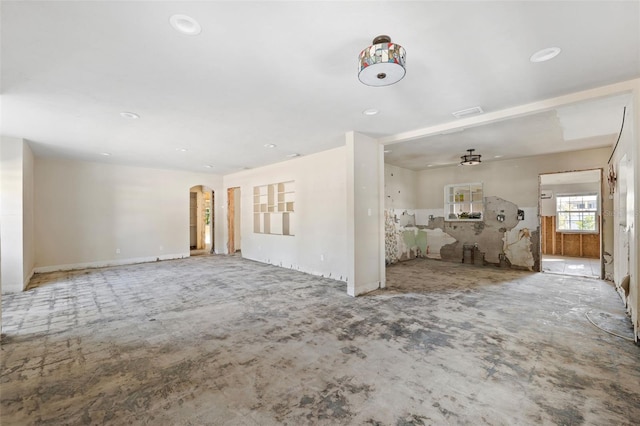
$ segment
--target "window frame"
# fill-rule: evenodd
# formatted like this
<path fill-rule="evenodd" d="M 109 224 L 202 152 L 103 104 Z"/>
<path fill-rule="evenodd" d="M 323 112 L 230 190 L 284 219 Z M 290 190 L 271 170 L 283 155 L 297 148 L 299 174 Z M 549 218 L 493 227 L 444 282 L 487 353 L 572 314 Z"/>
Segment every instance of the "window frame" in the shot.
<path fill-rule="evenodd" d="M 444 220 L 447 222 L 463 222 L 465 221 L 476 222 L 484 220 L 484 186 L 482 182 L 473 182 L 469 183 L 461 183 L 445 185 L 444 190 Z M 449 214 L 454 214 L 459 206 L 461 212 L 464 207 L 468 207 L 469 213 L 480 213 L 480 218 L 463 218 L 459 217 L 451 218 Z M 456 199 L 456 189 L 464 192 L 469 199 L 463 200 Z M 480 189 L 480 200 L 476 200 L 473 196 L 475 187 Z"/>
<path fill-rule="evenodd" d="M 556 222 L 556 232 L 567 234 L 599 234 L 600 230 L 599 218 L 600 214 L 600 194 L 597 192 L 593 192 L 572 193 L 566 193 L 556 194 L 555 206 Z M 561 213 L 582 213 L 582 220 L 584 220 L 584 213 L 593 213 L 594 217 L 594 230 L 568 229 L 559 227 L 561 223 L 560 216 Z M 583 197 L 583 201 L 586 196 L 595 196 L 595 209 L 564 210 L 559 210 L 559 203 L 562 198 L 579 197 Z"/>

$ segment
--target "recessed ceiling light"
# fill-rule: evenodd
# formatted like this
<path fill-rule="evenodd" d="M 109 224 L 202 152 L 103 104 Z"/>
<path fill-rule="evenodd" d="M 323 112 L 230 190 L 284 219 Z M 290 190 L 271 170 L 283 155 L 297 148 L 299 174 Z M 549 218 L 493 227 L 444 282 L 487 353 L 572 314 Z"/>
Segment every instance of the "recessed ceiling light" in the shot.
<path fill-rule="evenodd" d="M 384 150 L 384 153 L 388 153 L 392 152 L 392 150 Z"/>
<path fill-rule="evenodd" d="M 126 119 L 134 120 L 139 118 L 139 115 L 135 113 L 131 112 L 122 112 L 121 111 L 120 116 Z"/>
<path fill-rule="evenodd" d="M 185 148 L 176 148 L 176 151 L 182 152 L 186 152 L 189 150 Z"/>
<path fill-rule="evenodd" d="M 494 158 L 499 158 L 503 157 L 503 155 L 495 155 Z"/>
<path fill-rule="evenodd" d="M 301 155 L 298 153 L 291 153 L 293 154 L 288 154 L 287 157 L 289 158 L 293 158 L 298 157 Z"/>
<path fill-rule="evenodd" d="M 100 155 L 105 156 L 111 156 L 111 153 L 106 152 L 102 152 L 101 154 L 100 152 Z"/>
<path fill-rule="evenodd" d="M 433 165 L 432 164 L 428 164 L 427 167 L 433 167 Z"/>
<path fill-rule="evenodd" d="M 197 35 L 201 33 L 201 27 L 197 21 L 189 16 L 180 14 L 177 14 L 170 17 L 169 21 L 172 27 L 176 30 L 186 35 Z"/>
<path fill-rule="evenodd" d="M 561 49 L 557 47 L 551 47 L 549 48 L 545 48 L 540 50 L 536 52 L 530 57 L 530 61 L 534 63 L 543 62 L 550 60 L 556 57 L 561 51 Z"/>
<path fill-rule="evenodd" d="M 269 144 L 265 144 L 264 147 L 269 148 L 275 148 L 277 145 L 270 143 Z"/>
<path fill-rule="evenodd" d="M 206 165 L 203 167 L 211 169 L 211 168 L 215 167 L 212 165 Z"/>
<path fill-rule="evenodd" d="M 378 114 L 380 112 L 376 109 L 367 109 L 362 112 L 364 115 L 371 116 Z"/>

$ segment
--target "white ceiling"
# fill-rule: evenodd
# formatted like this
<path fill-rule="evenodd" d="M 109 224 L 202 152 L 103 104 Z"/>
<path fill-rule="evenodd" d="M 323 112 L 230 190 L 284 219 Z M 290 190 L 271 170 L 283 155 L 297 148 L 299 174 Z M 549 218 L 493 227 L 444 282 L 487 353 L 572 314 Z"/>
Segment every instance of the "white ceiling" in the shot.
<path fill-rule="evenodd" d="M 224 173 L 286 160 L 289 153 L 309 154 L 344 145 L 346 131 L 355 130 L 379 138 L 452 121 L 451 112 L 478 105 L 488 112 L 640 77 L 640 2 L 615 2 L 506 2 L 269 2 L 106 2 L 90 1 L 2 2 L 2 74 L 1 78 L 2 134 L 28 139 L 37 154 L 216 173 Z M 486 159 L 496 155 L 532 155 L 549 148 L 524 136 L 532 133 L 555 138 L 552 147 L 557 148 L 562 137 L 563 150 L 611 144 L 615 131 L 612 120 L 589 132 L 583 128 L 590 106 L 578 106 L 576 111 L 552 111 L 421 140 L 394 145 L 387 161 L 414 168 L 425 162 L 455 161 L 469 148 L 476 148 Z M 407 50 L 407 76 L 396 85 L 379 88 L 364 86 L 357 79 L 357 55 L 378 34 L 388 34 Z M 203 32 L 197 36 L 182 35 L 169 26 L 169 17 L 177 13 L 189 15 L 200 23 Z M 528 59 L 533 52 L 549 46 L 562 47 L 562 53 L 552 61 L 533 64 Z M 118 113 L 129 110 L 140 115 L 138 120 L 124 120 Z M 377 108 L 379 115 L 364 116 L 362 110 Z M 618 127 L 622 111 L 615 111 L 616 123 Z M 278 144 L 274 149 L 263 148 L 268 143 Z"/>
<path fill-rule="evenodd" d="M 413 170 L 423 170 L 430 167 L 439 167 L 459 164 L 467 149 L 475 149 L 474 154 L 481 154 L 482 162 L 503 160 L 536 155 L 610 146 L 616 141 L 621 128 L 624 107 L 630 104 L 631 99 L 630 95 L 617 95 L 583 102 L 542 112 L 483 125 L 476 127 L 455 129 L 431 136 L 393 144 L 386 147 L 385 161 L 391 164 Z"/>

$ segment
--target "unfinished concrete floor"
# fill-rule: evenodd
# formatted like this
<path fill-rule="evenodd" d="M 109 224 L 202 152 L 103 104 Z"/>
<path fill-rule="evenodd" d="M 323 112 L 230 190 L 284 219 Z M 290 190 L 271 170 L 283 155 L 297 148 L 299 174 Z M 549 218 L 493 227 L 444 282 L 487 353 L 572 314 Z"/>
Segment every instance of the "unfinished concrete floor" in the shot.
<path fill-rule="evenodd" d="M 389 289 L 355 299 L 346 296 L 346 284 L 233 257 L 203 256 L 187 259 L 121 267 L 37 275 L 31 291 L 3 297 L 3 325 L 6 336 L 2 343 L 1 425 L 51 424 L 256 425 L 346 424 L 401 425 L 439 424 L 553 424 L 632 425 L 640 420 L 640 347 L 599 330 L 588 322 L 584 313 L 621 333 L 630 333 L 618 295 L 608 283 L 591 279 L 485 268 L 427 260 L 405 262 L 388 268 Z"/>
<path fill-rule="evenodd" d="M 542 255 L 542 271 L 544 272 L 568 275 L 574 275 L 595 278 L 599 278 L 601 274 L 601 268 L 600 259 L 561 256 L 553 255 Z"/>

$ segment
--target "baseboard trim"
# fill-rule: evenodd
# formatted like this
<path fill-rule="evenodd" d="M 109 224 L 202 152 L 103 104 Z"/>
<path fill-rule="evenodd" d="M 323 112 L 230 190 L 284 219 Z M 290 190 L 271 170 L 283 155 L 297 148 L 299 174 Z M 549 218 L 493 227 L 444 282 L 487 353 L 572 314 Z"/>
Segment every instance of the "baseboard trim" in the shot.
<path fill-rule="evenodd" d="M 35 272 L 35 268 L 32 268 L 30 273 L 25 279 L 23 283 L 23 291 L 28 287 L 29 283 Z"/>
<path fill-rule="evenodd" d="M 44 273 L 53 272 L 74 270 L 115 266 L 154 262 L 162 260 L 170 260 L 190 257 L 190 252 L 185 253 L 169 254 L 155 256 L 151 256 L 134 258 L 120 259 L 70 264 L 56 265 L 36 267 L 32 273 Z"/>

